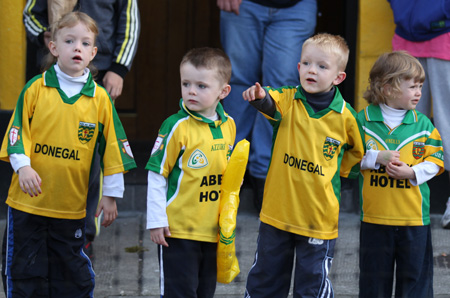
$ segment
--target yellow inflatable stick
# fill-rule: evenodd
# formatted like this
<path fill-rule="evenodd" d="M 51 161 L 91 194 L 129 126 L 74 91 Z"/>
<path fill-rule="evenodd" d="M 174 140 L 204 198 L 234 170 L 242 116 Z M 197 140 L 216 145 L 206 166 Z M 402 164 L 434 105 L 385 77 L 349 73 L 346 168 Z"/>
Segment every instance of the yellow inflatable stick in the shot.
<path fill-rule="evenodd" d="M 217 281 L 221 283 L 229 283 L 238 275 L 240 271 L 235 249 L 235 240 L 236 218 L 239 202 L 239 194 L 247 164 L 250 144 L 247 140 L 244 139 L 237 143 L 232 154 L 224 174 L 222 178 L 221 189 L 219 223 L 219 229 L 220 237 L 217 250 Z"/>

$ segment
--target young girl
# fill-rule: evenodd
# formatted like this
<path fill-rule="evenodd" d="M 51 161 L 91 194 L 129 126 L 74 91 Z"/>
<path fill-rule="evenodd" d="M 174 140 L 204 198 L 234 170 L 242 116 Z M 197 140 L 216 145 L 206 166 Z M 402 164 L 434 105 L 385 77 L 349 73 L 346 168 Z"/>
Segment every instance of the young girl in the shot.
<path fill-rule="evenodd" d="M 421 90 L 425 77 L 424 71 L 418 60 L 405 52 L 393 52 L 381 55 L 375 63 L 370 72 L 370 85 L 363 97 L 371 104 L 358 114 L 365 133 L 366 154 L 361 163 L 360 188 L 361 218 L 360 243 L 360 297 L 391 297 L 395 270 L 395 297 L 433 297 L 433 260 L 429 212 L 430 208 L 429 189 L 426 182 L 436 175 L 442 173 L 444 169 L 442 141 L 439 133 L 428 118 L 414 109 L 421 98 Z"/>
<path fill-rule="evenodd" d="M 93 297 L 94 275 L 91 262 L 82 249 L 84 243 L 86 199 L 90 171 L 94 153 L 98 146 L 101 155 L 104 174 L 104 191 L 96 214 L 103 211 L 104 217 L 102 225 L 106 227 L 114 221 L 117 215 L 115 198 L 123 196 L 123 172 L 136 167 L 126 136 L 107 92 L 95 83 L 87 66 L 96 54 L 95 40 L 98 30 L 94 21 L 84 13 L 74 12 L 63 16 L 52 28 L 52 39 L 48 49 L 57 61 L 47 71 L 28 82 L 20 95 L 1 148 L 0 159 L 11 162 L 14 172 L 6 203 L 9 205 L 6 244 L 6 256 L 3 262 L 6 278 L 6 297 Z"/>

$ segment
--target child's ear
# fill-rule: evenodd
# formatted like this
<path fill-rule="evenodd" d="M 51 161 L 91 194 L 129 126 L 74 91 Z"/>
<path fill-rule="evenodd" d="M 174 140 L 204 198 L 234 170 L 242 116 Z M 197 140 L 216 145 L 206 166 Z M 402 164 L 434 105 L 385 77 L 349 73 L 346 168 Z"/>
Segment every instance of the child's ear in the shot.
<path fill-rule="evenodd" d="M 54 41 L 50 41 L 48 45 L 49 50 L 51 54 L 55 57 L 59 57 L 58 52 L 56 48 L 56 43 L 55 45 Z"/>
<path fill-rule="evenodd" d="M 384 84 L 386 85 L 382 86 L 382 90 L 381 88 L 383 94 L 387 97 L 391 97 L 390 96 L 392 93 L 392 86 L 389 84 Z"/>
<path fill-rule="evenodd" d="M 92 61 L 96 55 L 98 50 L 98 48 L 94 46 L 92 51 L 92 55 L 90 61 Z"/>
<path fill-rule="evenodd" d="M 333 81 L 333 83 L 335 86 L 338 85 L 344 81 L 346 77 L 346 73 L 344 72 L 339 72 L 337 76 Z"/>
<path fill-rule="evenodd" d="M 220 92 L 219 99 L 221 100 L 228 96 L 231 90 L 231 86 L 228 84 L 226 84 L 222 89 L 221 94 Z"/>

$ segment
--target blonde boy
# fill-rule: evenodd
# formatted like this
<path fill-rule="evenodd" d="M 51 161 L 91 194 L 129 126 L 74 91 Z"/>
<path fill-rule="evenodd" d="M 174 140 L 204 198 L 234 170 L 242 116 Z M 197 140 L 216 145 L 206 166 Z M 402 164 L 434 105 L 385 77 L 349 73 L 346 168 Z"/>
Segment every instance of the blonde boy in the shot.
<path fill-rule="evenodd" d="M 328 275 L 332 261 L 335 242 L 338 235 L 338 224 L 340 193 L 340 176 L 346 177 L 358 175 L 350 170 L 362 157 L 364 152 L 360 131 L 355 112 L 349 104 L 344 101 L 337 87 L 346 77 L 345 68 L 348 59 L 349 51 L 345 40 L 341 37 L 328 34 L 318 34 L 305 41 L 298 67 L 301 86 L 284 86 L 276 89 L 269 87 L 262 88 L 258 82 L 243 93 L 244 99 L 249 101 L 270 120 L 274 128 L 272 156 L 264 191 L 260 230 L 255 262 L 249 273 L 246 291 L 246 297 L 288 297 L 294 256 L 295 262 L 294 297 L 333 297 L 333 290 Z"/>

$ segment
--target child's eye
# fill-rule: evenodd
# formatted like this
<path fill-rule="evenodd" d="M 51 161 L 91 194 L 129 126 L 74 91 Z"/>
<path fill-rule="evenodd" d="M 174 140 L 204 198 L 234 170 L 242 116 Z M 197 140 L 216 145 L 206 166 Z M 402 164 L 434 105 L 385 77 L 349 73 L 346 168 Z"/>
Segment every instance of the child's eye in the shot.
<path fill-rule="evenodd" d="M 303 61 L 302 64 L 306 66 L 309 65 L 309 62 L 305 61 Z"/>
<path fill-rule="evenodd" d="M 69 39 L 64 42 L 68 44 L 69 44 L 73 43 L 73 40 Z"/>
<path fill-rule="evenodd" d="M 90 46 L 90 43 L 88 42 L 83 42 L 83 46 Z"/>
<path fill-rule="evenodd" d="M 321 69 L 325 69 L 328 68 L 324 65 L 320 65 L 319 66 Z"/>
<path fill-rule="evenodd" d="M 183 82 L 182 85 L 184 87 L 189 87 L 189 83 L 185 82 Z"/>
<path fill-rule="evenodd" d="M 199 88 L 201 89 L 205 89 L 207 86 L 203 84 L 199 84 Z"/>

